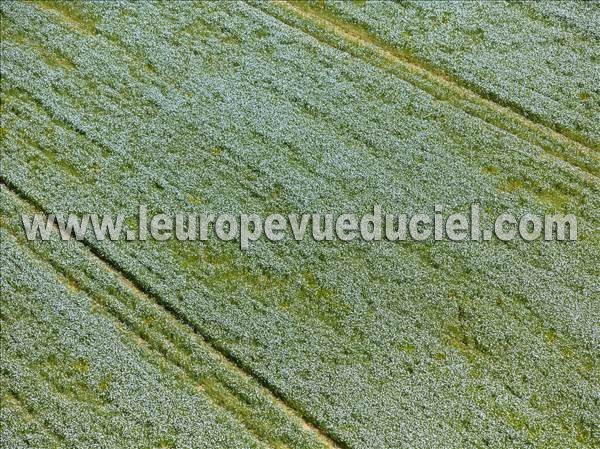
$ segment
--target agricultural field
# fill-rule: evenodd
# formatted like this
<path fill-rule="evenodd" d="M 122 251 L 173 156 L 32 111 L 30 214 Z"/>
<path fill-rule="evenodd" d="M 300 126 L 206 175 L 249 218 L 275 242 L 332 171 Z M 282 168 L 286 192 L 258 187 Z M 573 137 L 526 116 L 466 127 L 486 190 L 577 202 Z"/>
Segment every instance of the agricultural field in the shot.
<path fill-rule="evenodd" d="M 0 448 L 600 448 L 600 4 L 592 2 L 399 2 L 349 1 L 111 2 L 1 2 L 0 329 Z M 27 241 L 21 223 L 21 213 L 123 213 L 134 218 L 141 203 L 152 213 L 215 211 L 263 214 L 314 211 L 368 213 L 376 203 L 387 210 L 422 211 L 443 203 L 446 213 L 467 210 L 474 202 L 482 207 L 482 228 L 500 213 L 574 213 L 578 220 L 578 241 L 401 242 L 258 240 L 245 252 L 236 241 L 76 240 Z"/>

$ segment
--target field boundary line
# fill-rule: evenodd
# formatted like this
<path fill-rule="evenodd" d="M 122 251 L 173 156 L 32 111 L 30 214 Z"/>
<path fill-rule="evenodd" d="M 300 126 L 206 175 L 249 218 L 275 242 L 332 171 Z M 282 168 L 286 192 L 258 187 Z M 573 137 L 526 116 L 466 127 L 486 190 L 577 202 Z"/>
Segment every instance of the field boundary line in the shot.
<path fill-rule="evenodd" d="M 371 37 L 354 29 L 348 24 L 341 25 L 312 11 L 309 7 L 283 0 L 274 0 L 272 4 L 321 29 L 335 36 L 369 51 L 383 62 L 372 61 L 344 46 L 284 19 L 249 0 L 245 0 L 249 6 L 286 25 L 313 38 L 322 44 L 347 54 L 369 65 L 377 67 L 409 83 L 439 100 L 447 102 L 469 115 L 541 149 L 566 163 L 580 175 L 597 183 L 599 170 L 595 165 L 600 165 L 600 150 L 576 141 L 544 124 L 536 122 L 509 107 L 491 100 L 451 79 L 446 75 L 436 73 L 420 62 L 401 54 L 395 49 L 381 45 Z M 594 160 L 594 166 L 590 167 L 576 158 L 582 154 Z M 504 120 L 498 120 L 499 117 L 490 117 L 490 114 L 500 116 Z M 574 158 L 569 152 L 569 148 L 575 154 Z M 513 122 L 508 124 L 506 118 Z"/>
<path fill-rule="evenodd" d="M 133 294 L 153 303 L 162 312 L 170 316 L 188 330 L 197 336 L 211 354 L 229 370 L 246 380 L 253 380 L 261 389 L 264 395 L 288 415 L 299 422 L 304 430 L 311 432 L 325 447 L 332 449 L 347 449 L 346 445 L 339 441 L 326 430 L 321 428 L 315 421 L 303 411 L 291 405 L 279 391 L 264 378 L 256 374 L 229 351 L 210 338 L 198 325 L 189 320 L 156 294 L 149 291 L 133 274 L 105 255 L 87 239 L 79 241 L 89 252 L 102 268 L 109 272 Z M 41 204 L 5 177 L 0 176 L 0 185 L 17 198 L 42 212 L 47 213 Z"/>

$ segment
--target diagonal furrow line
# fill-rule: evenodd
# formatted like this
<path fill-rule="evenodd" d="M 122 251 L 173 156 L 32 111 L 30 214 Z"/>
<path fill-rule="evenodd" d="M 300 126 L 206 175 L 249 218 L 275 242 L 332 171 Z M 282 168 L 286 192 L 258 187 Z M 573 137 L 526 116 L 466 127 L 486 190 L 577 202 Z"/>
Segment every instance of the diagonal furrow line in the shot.
<path fill-rule="evenodd" d="M 327 430 L 323 428 L 305 411 L 293 405 L 278 388 L 262 376 L 256 373 L 237 357 L 212 338 L 194 322 L 188 319 L 166 301 L 146 288 L 131 271 L 120 265 L 118 261 L 111 258 L 87 239 L 80 241 L 99 264 L 104 269 L 112 274 L 135 295 L 153 303 L 161 312 L 170 316 L 184 327 L 197 336 L 209 352 L 227 368 L 244 379 L 252 379 L 262 388 L 263 392 L 271 401 L 279 406 L 285 413 L 301 422 L 304 428 L 315 435 L 324 446 L 331 449 L 344 449 L 348 447 Z M 0 186 L 4 186 L 11 193 L 22 201 L 33 206 L 41 212 L 48 213 L 41 204 L 5 177 L 0 176 Z"/>
<path fill-rule="evenodd" d="M 191 386 L 197 385 L 199 381 L 195 381 L 193 371 L 182 359 L 189 361 L 190 357 L 179 348 L 170 340 L 168 335 L 155 330 L 141 330 L 139 324 L 132 318 L 127 317 L 104 298 L 100 299 L 98 294 L 92 292 L 88 286 L 81 282 L 49 256 L 45 256 L 33 249 L 29 249 L 35 256 L 46 263 L 61 276 L 73 284 L 90 299 L 95 306 L 99 307 L 116 328 L 135 341 L 147 352 L 162 359 L 171 365 L 175 371 L 182 374 L 187 383 Z M 247 431 L 255 437 L 257 441 L 271 447 L 268 443 L 263 440 L 263 436 L 253 428 L 238 419 Z M 207 397 L 217 406 L 232 414 L 237 419 L 236 413 L 222 404 L 208 392 Z M 159 338 L 165 339 L 164 344 Z"/>
<path fill-rule="evenodd" d="M 421 62 L 398 53 L 395 49 L 384 46 L 346 24 L 338 24 L 308 9 L 306 5 L 300 6 L 279 0 L 274 3 L 282 10 L 286 10 L 300 19 L 356 46 L 373 54 L 380 61 L 372 61 L 348 47 L 335 42 L 310 30 L 305 29 L 253 2 L 245 0 L 248 5 L 282 23 L 315 39 L 322 44 L 343 52 L 367 64 L 380 68 L 441 100 L 449 103 L 473 117 L 529 143 L 560 159 L 568 164 L 581 176 L 589 181 L 598 182 L 599 148 L 592 148 L 569 137 L 541 123 L 537 123 L 511 108 L 486 98 L 474 91 L 459 84 L 447 76 L 435 72 Z M 578 159 L 581 154 L 593 160 L 592 166 Z"/>
<path fill-rule="evenodd" d="M 599 148 L 592 148 L 588 144 L 579 141 L 543 123 L 538 122 L 529 118 L 522 113 L 505 104 L 488 98 L 471 88 L 464 86 L 448 75 L 432 68 L 426 63 L 413 56 L 404 55 L 393 48 L 382 44 L 366 33 L 352 28 L 348 23 L 336 23 L 306 6 L 302 8 L 294 4 L 289 0 L 279 0 L 274 3 L 287 7 L 298 15 L 308 20 L 312 19 L 314 23 L 320 24 L 332 32 L 372 50 L 386 57 L 402 63 L 404 67 L 424 77 L 433 79 L 443 87 L 447 88 L 457 95 L 465 97 L 522 122 L 530 127 L 549 135 L 574 147 L 579 147 L 589 152 L 599 152 Z"/>
<path fill-rule="evenodd" d="M 62 446 L 65 440 L 63 436 L 50 427 L 46 421 L 37 415 L 35 409 L 28 404 L 18 392 L 8 387 L 5 391 L 5 395 L 4 400 L 13 404 L 16 408 L 20 410 L 27 419 L 40 427 L 55 444 Z M 8 383 L 4 375 L 1 375 L 0 380 L 0 384 L 5 385 Z"/>

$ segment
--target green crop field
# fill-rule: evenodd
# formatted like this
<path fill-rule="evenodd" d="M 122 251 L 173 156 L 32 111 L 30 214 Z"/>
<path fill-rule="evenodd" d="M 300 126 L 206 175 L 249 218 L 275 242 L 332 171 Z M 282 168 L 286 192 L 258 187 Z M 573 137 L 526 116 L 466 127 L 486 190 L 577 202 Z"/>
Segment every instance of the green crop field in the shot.
<path fill-rule="evenodd" d="M 0 448 L 353 448 L 600 448 L 600 2 L 298 1 L 109 2 L 3 1 L 0 5 L 1 30 L 0 220 Z M 233 213 L 370 212 L 374 203 L 393 211 L 424 211 L 443 203 L 447 214 L 480 204 L 484 228 L 503 212 L 577 215 L 578 241 L 446 241 L 402 242 L 258 240 L 243 252 L 236 241 L 80 240 L 27 241 L 21 222 L 21 213 L 122 213 L 134 218 L 141 203 L 152 213 L 215 211 Z"/>

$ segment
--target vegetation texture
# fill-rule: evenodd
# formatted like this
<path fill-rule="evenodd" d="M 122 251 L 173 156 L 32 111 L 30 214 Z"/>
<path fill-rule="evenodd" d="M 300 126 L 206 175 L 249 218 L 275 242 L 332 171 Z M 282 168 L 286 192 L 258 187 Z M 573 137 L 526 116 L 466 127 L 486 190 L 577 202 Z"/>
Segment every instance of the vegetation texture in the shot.
<path fill-rule="evenodd" d="M 600 39 L 600 4 L 592 2 L 505 3 L 385 2 L 3 2 L 1 6 L 1 278 L 1 448 L 486 448 L 590 448 L 600 446 L 600 181 Z M 422 211 L 444 203 L 447 214 L 480 203 L 484 215 L 563 212 L 578 215 L 578 242 L 468 242 L 402 243 L 259 241 L 243 253 L 235 242 L 26 241 L 19 221 L 21 212 L 125 213 L 135 217 L 139 203 L 148 204 L 151 213 L 215 211 L 268 214 L 309 211 L 366 213 L 375 203 L 390 211 Z"/>

